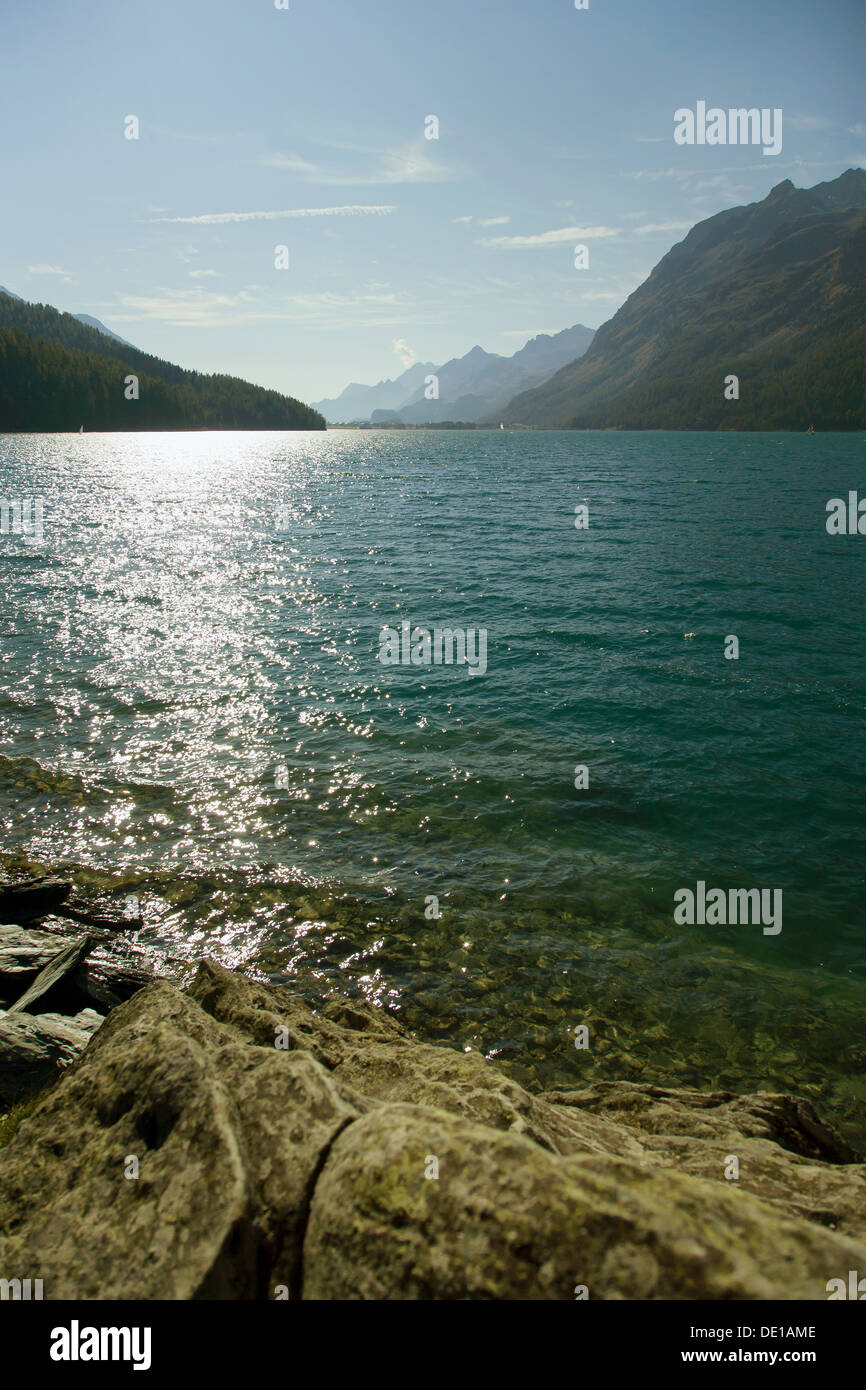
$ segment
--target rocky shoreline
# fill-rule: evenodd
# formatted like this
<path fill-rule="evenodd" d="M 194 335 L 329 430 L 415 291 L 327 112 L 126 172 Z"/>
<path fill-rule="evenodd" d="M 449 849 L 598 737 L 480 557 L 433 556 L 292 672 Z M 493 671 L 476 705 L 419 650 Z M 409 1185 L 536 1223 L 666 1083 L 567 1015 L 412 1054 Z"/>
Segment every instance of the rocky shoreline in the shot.
<path fill-rule="evenodd" d="M 0 885 L 0 1007 L 0 1108 L 24 1101 L 56 1080 L 59 1069 L 69 1066 L 81 1053 L 107 1013 L 155 977 L 148 958 L 127 943 L 118 949 L 118 934 L 141 926 L 141 918 L 130 913 L 118 919 L 99 912 L 85 899 L 76 894 L 70 881 L 47 875 L 20 883 Z"/>
<path fill-rule="evenodd" d="M 421 1043 L 375 1006 L 333 1000 L 316 1012 L 285 988 L 261 985 L 205 959 L 185 990 L 89 937 L 74 940 L 19 924 L 0 928 L 0 1108 L 39 1096 L 0 1155 L 0 1279 L 42 1279 L 45 1299 L 787 1299 L 827 1299 L 829 1281 L 866 1269 L 866 1164 L 800 1099 L 783 1095 L 711 1093 L 624 1082 L 531 1094 L 479 1054 Z"/>

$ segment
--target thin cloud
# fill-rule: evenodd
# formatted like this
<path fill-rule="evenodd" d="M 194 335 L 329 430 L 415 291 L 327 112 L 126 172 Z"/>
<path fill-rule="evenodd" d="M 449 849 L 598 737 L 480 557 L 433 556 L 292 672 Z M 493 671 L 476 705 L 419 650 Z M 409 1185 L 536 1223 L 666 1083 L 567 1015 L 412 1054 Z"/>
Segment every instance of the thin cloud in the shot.
<path fill-rule="evenodd" d="M 692 177 L 704 177 L 711 172 L 711 167 L 707 166 L 702 169 L 672 167 L 662 170 L 643 170 L 627 172 L 624 176 L 637 180 L 655 181 L 667 178 L 685 179 Z M 804 161 L 798 159 L 781 163 L 774 160 L 770 173 L 783 168 L 795 168 L 799 169 L 833 167 L 844 161 L 839 160 L 821 161 Z M 750 172 L 767 173 L 769 165 L 765 164 L 757 165 L 726 166 L 712 172 L 719 173 L 732 173 L 740 175 Z"/>
<path fill-rule="evenodd" d="M 191 287 L 178 290 L 163 289 L 151 296 L 124 295 L 120 302 L 124 309 L 133 310 L 131 314 L 112 310 L 112 317 L 119 321 L 129 321 L 139 319 L 156 319 L 181 328 L 235 322 L 238 314 L 229 311 L 246 310 L 240 317 L 251 317 L 250 305 L 254 303 L 253 297 L 245 290 L 233 296 Z M 253 314 L 254 317 L 266 317 L 270 315 Z"/>
<path fill-rule="evenodd" d="M 499 216 L 480 219 L 479 221 L 479 225 L 484 227 L 508 224 L 511 220 L 511 216 Z"/>
<path fill-rule="evenodd" d="M 600 226 L 583 227 L 573 226 L 536 234 L 483 238 L 477 239 L 477 244 L 498 249 L 537 249 L 560 245 L 577 239 L 581 240 L 614 236 L 618 234 L 616 229 Z"/>
<path fill-rule="evenodd" d="M 180 217 L 164 217 L 145 220 L 153 222 L 194 224 L 198 225 L 240 223 L 251 221 L 330 216 L 386 215 L 396 210 L 396 205 L 346 205 L 324 208 L 307 208 L 299 209 L 212 213 Z"/>
<path fill-rule="evenodd" d="M 250 292 L 257 286 L 249 286 L 237 294 L 225 294 L 199 287 L 187 287 L 181 290 L 162 289 L 149 296 L 125 296 L 120 303 L 103 306 L 115 322 L 157 320 L 177 328 L 230 327 L 267 322 L 295 323 L 315 331 L 344 332 L 348 322 L 355 328 L 370 327 L 400 329 L 411 316 L 416 323 L 442 323 L 443 315 L 419 313 L 417 306 L 393 293 L 365 292 L 347 295 L 333 292 L 262 299 Z"/>
<path fill-rule="evenodd" d="M 317 172 L 317 166 L 294 154 L 280 153 L 275 153 L 270 155 L 262 156 L 260 162 L 268 166 L 294 172 L 312 175 Z"/>
<path fill-rule="evenodd" d="M 634 229 L 635 235 L 644 235 L 660 233 L 665 233 L 689 229 L 695 224 L 691 221 L 677 221 L 665 223 L 647 224 Z"/>
<path fill-rule="evenodd" d="M 474 218 L 471 214 L 464 216 L 459 216 L 451 219 L 452 224 L 467 224 L 473 222 Z"/>
<path fill-rule="evenodd" d="M 806 114 L 797 115 L 784 117 L 784 124 L 790 129 L 798 131 L 809 131 L 822 130 L 828 128 L 830 124 L 829 120 L 824 117 Z"/>
<path fill-rule="evenodd" d="M 694 186 L 693 192 L 696 198 L 700 199 L 706 197 L 705 190 L 709 190 L 716 194 L 722 194 L 728 198 L 734 199 L 739 196 L 750 192 L 748 185 L 733 183 L 728 175 L 719 175 L 698 181 Z"/>
<path fill-rule="evenodd" d="M 416 360 L 416 355 L 414 351 L 403 338 L 394 338 L 392 342 L 393 349 L 398 356 L 404 368 L 410 367 Z"/>
<path fill-rule="evenodd" d="M 36 265 L 28 265 L 27 269 L 29 273 L 39 275 L 54 275 L 69 276 L 73 273 L 63 268 L 55 265 L 41 263 Z"/>
<path fill-rule="evenodd" d="M 270 154 L 261 157 L 261 162 L 271 167 L 282 168 L 299 174 L 306 182 L 329 186 L 349 186 L 444 182 L 463 176 L 461 171 L 447 166 L 432 157 L 429 141 L 420 144 L 414 143 L 384 150 L 344 145 L 335 147 L 375 157 L 376 165 L 365 170 L 339 171 L 308 162 L 295 154 Z"/>

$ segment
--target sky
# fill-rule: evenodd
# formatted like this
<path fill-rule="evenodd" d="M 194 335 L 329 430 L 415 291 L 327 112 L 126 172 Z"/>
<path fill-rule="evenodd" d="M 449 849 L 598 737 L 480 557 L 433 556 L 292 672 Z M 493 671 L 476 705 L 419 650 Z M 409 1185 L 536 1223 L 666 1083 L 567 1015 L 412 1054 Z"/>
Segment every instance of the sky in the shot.
<path fill-rule="evenodd" d="M 396 376 L 415 360 L 442 363 L 476 345 L 509 356 L 534 334 L 605 322 L 694 223 L 727 207 L 759 200 L 785 177 L 805 188 L 866 163 L 863 0 L 592 0 L 580 11 L 571 0 L 287 0 L 143 0 L 40 0 L 38 6 L 0 0 L 0 160 L 4 193 L 0 223 L 0 283 L 27 299 L 94 315 L 139 348 L 190 368 L 231 373 L 309 401 L 338 394 L 346 384 Z M 706 105 L 782 109 L 784 143 L 776 157 L 753 145 L 676 144 L 674 112 Z M 575 245 L 588 247 L 588 267 L 575 268 Z"/>

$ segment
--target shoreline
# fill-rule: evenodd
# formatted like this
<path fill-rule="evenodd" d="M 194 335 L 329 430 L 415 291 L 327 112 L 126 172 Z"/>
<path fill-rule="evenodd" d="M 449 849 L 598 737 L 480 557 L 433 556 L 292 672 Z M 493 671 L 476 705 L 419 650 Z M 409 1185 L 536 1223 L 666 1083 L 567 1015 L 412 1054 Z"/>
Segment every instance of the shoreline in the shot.
<path fill-rule="evenodd" d="M 673 1089 L 620 1081 L 532 1094 L 480 1055 L 418 1041 L 377 1006 L 333 999 L 315 1012 L 288 989 L 265 986 L 204 959 L 185 989 L 156 978 L 113 1008 L 80 1054 L 22 1116 L 16 1132 L 0 1150 L 0 1272 L 25 1266 L 43 1279 L 46 1299 L 570 1299 L 825 1299 L 828 1278 L 866 1263 L 866 1166 L 805 1101 L 788 1096 Z"/>
<path fill-rule="evenodd" d="M 634 920 L 629 931 L 618 920 L 559 922 L 556 912 L 517 919 L 523 935 L 503 940 L 490 962 L 476 961 L 463 938 L 477 938 L 482 924 L 453 919 L 427 935 L 420 956 L 416 945 L 426 924 L 386 894 L 380 903 L 333 889 L 314 889 L 237 870 L 225 875 L 185 876 L 169 890 L 169 881 L 66 864 L 61 869 L 72 885 L 78 921 L 51 916 L 35 926 L 59 949 L 88 933 L 98 938 L 95 961 L 105 979 L 107 952 L 144 974 L 183 982 L 203 954 L 263 985 L 290 989 L 315 1009 L 335 1001 L 384 1004 L 386 1015 L 426 1044 L 477 1051 L 530 1091 L 620 1082 L 744 1095 L 758 1091 L 793 1092 L 805 1098 L 858 1150 L 866 1150 L 866 1118 L 858 1081 L 856 1033 L 859 987 L 836 976 L 812 983 L 726 948 L 696 957 L 694 947 L 675 955 L 665 926 Z M 382 937 L 388 964 L 383 972 L 376 968 L 380 953 L 365 951 L 363 942 Z M 0 1010 L 12 1002 L 10 979 L 0 969 Z M 123 916 L 132 899 L 144 905 L 142 920 L 134 924 Z M 102 1004 L 84 993 L 67 1013 Z M 663 988 L 653 983 L 661 950 L 665 961 Z M 244 929 L 265 908 L 266 930 Z M 560 932 L 568 958 L 556 955 L 554 931 Z M 413 969 L 408 976 L 400 962 L 411 946 Z M 629 959 L 627 979 L 615 962 Z M 28 860 L 30 874 L 47 867 Z M 542 954 L 531 945 L 541 932 Z M 100 932 L 112 916 L 114 930 Z"/>

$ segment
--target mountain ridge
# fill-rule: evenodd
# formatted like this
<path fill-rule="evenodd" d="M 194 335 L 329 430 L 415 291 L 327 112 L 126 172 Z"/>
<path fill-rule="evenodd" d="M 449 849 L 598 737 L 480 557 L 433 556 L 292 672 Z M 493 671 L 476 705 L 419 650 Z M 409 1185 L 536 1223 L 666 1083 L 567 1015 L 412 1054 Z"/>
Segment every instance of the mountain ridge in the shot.
<path fill-rule="evenodd" d="M 723 399 L 723 379 L 746 360 L 746 379 L 762 361 L 778 373 L 796 373 L 796 357 L 819 352 L 820 343 L 838 339 L 847 354 L 858 350 L 851 333 L 863 322 L 866 263 L 859 235 L 866 226 L 866 171 L 853 169 L 811 189 L 798 189 L 786 178 L 760 202 L 724 210 L 698 224 L 663 257 L 612 318 L 599 328 L 589 350 L 579 361 L 566 365 L 538 388 L 514 396 L 504 415 L 505 421 L 545 427 L 644 428 L 690 427 L 675 398 L 693 394 L 692 381 L 715 382 L 709 412 L 697 396 L 693 401 L 703 427 L 759 428 L 744 379 L 739 402 Z M 855 427 L 856 404 L 835 400 L 841 428 Z M 778 420 L 780 406 L 772 404 L 771 380 L 766 374 L 760 385 L 765 411 Z M 836 398 L 831 378 L 824 376 L 822 390 Z M 780 378 L 779 401 L 791 395 Z M 819 393 L 812 392 L 812 410 L 820 405 Z"/>
<path fill-rule="evenodd" d="M 300 401 L 227 375 L 207 374 L 185 369 L 136 349 L 102 327 L 97 328 L 50 305 L 34 304 L 6 292 L 0 294 L 0 431 L 69 432 L 83 426 L 86 430 L 297 429 L 325 429 L 324 417 Z M 137 397 L 125 395 L 128 376 L 137 377 Z"/>
<path fill-rule="evenodd" d="M 586 351 L 593 338 L 593 331 L 578 323 L 556 334 L 537 334 L 510 356 L 488 352 L 477 343 L 466 353 L 439 366 L 432 363 L 415 363 L 394 381 L 382 381 L 368 388 L 353 382 L 337 397 L 312 403 L 332 423 L 366 422 L 377 416 L 417 424 L 457 419 L 475 423 L 505 407 L 517 389 L 538 385 L 563 364 L 574 360 Z M 427 398 L 427 377 L 437 376 L 438 397 Z"/>
<path fill-rule="evenodd" d="M 123 345 L 130 348 L 135 346 L 111 330 L 103 323 L 98 319 L 93 316 L 83 313 L 79 313 L 72 316 L 86 326 L 90 327 Z"/>

